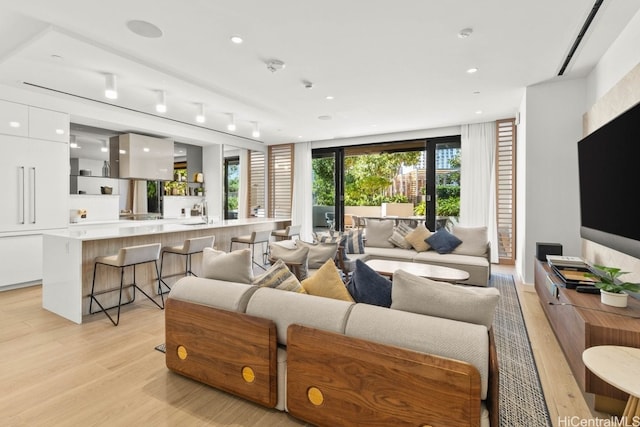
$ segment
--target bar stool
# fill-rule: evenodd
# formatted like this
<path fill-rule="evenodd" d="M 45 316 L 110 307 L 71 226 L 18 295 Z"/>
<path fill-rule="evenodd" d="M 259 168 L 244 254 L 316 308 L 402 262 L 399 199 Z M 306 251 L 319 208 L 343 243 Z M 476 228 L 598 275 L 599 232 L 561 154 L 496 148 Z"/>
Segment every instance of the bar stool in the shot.
<path fill-rule="evenodd" d="M 167 253 L 185 256 L 185 276 L 192 275 L 198 277 L 191 269 L 191 257 L 193 254 L 202 252 L 205 247 L 213 247 L 215 236 L 205 236 L 202 237 L 187 239 L 179 246 L 167 246 L 162 248 L 161 255 L 161 262 L 160 273 L 161 281 L 167 288 L 171 289 L 162 278 L 163 278 L 164 255 Z"/>
<path fill-rule="evenodd" d="M 301 225 L 296 225 L 294 226 L 288 226 L 284 229 L 276 230 L 272 231 L 271 236 L 274 236 L 276 241 L 285 240 L 292 240 L 292 236 L 298 236 L 300 239 L 300 231 Z"/>
<path fill-rule="evenodd" d="M 233 243 L 239 243 L 246 244 L 250 246 L 252 250 L 252 259 L 253 263 L 265 271 L 266 269 L 264 266 L 257 263 L 254 258 L 255 245 L 258 244 L 268 243 L 271 235 L 271 230 L 265 230 L 263 231 L 254 231 L 249 235 L 234 237 L 231 238 L 229 251 L 231 252 L 233 247 Z M 263 264 L 266 264 L 267 253 L 263 251 Z"/>
<path fill-rule="evenodd" d="M 156 273 L 158 280 L 158 289 L 160 289 L 160 275 L 158 269 L 157 261 L 159 257 L 161 247 L 160 243 L 150 244 L 126 247 L 120 249 L 116 255 L 96 257 L 95 260 L 93 278 L 90 300 L 90 314 L 94 314 L 102 311 L 116 327 L 119 321 L 121 306 L 129 304 L 135 301 L 136 293 L 136 288 L 160 309 L 164 309 L 164 302 L 162 293 L 160 293 L 162 305 L 159 304 L 150 296 L 139 287 L 136 282 L 136 265 L 153 262 L 155 266 Z M 117 291 L 115 289 L 111 289 L 99 292 L 95 292 L 95 282 L 97 269 L 98 265 L 104 265 L 110 267 L 115 267 L 120 269 L 120 277 L 119 298 L 118 305 L 111 306 L 106 308 L 97 300 L 96 295 Z M 124 283 L 124 272 L 125 268 L 133 265 L 133 283 L 125 286 Z M 133 295 L 131 299 L 123 304 L 122 300 L 122 291 L 125 288 L 133 287 Z M 118 307 L 117 316 L 115 322 L 107 310 Z M 93 312 L 92 305 L 94 301 L 101 309 Z"/>

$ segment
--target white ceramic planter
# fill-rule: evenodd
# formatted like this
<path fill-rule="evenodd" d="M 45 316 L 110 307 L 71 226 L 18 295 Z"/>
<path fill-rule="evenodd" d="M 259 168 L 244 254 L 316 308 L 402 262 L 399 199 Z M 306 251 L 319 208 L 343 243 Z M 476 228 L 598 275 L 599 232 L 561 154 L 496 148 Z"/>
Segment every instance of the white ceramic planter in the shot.
<path fill-rule="evenodd" d="M 600 291 L 601 295 L 601 302 L 604 304 L 616 307 L 623 307 L 621 308 L 627 307 L 628 299 L 628 294 L 623 292 L 624 293 L 614 293 L 605 291 L 601 289 Z"/>

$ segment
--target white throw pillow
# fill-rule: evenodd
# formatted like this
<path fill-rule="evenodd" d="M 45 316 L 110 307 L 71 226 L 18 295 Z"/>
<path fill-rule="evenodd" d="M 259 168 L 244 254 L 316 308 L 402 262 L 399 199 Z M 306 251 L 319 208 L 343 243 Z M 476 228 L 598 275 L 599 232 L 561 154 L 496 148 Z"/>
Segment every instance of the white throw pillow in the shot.
<path fill-rule="evenodd" d="M 253 282 L 253 275 L 251 254 L 251 250 L 248 248 L 237 250 L 229 253 L 211 248 L 204 248 L 202 259 L 202 277 L 212 279 L 249 284 Z"/>
<path fill-rule="evenodd" d="M 500 295 L 498 288 L 481 288 L 469 286 L 455 285 L 450 283 L 434 281 L 429 279 L 413 275 L 403 270 L 397 270 L 393 276 L 391 309 L 394 309 L 477 324 L 491 327 Z"/>

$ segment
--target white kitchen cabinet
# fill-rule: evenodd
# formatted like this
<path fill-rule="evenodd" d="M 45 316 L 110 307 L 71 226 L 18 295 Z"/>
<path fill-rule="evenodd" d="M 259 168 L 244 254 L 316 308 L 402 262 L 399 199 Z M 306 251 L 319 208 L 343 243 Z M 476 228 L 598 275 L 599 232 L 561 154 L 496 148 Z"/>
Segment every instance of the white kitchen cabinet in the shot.
<path fill-rule="evenodd" d="M 68 143 L 69 141 L 69 133 L 70 125 L 69 114 L 30 106 L 28 111 L 29 113 L 29 123 L 28 127 L 29 131 L 28 135 L 31 138 Z"/>
<path fill-rule="evenodd" d="M 28 106 L 26 105 L 0 100 L 0 134 L 20 136 L 28 136 Z"/>
<path fill-rule="evenodd" d="M 68 145 L 49 141 L 4 135 L 0 135 L 0 151 L 9 154 L 0 156 L 0 176 L 3 187 L 4 206 L 0 207 L 0 233 L 7 232 L 30 231 L 65 227 L 68 222 L 69 166 L 68 159 Z"/>
<path fill-rule="evenodd" d="M 43 262 L 43 257 L 42 253 L 43 247 L 43 237 L 40 233 L 39 234 L 24 235 L 4 237 L 0 237 L 0 266 L 0 287 L 36 282 L 42 280 Z"/>

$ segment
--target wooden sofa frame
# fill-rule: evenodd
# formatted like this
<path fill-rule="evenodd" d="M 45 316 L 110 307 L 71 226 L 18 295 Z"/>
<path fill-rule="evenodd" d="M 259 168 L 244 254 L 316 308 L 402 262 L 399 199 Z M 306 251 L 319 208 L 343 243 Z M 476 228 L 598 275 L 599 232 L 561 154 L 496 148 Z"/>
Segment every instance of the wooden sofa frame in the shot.
<path fill-rule="evenodd" d="M 480 426 L 480 377 L 477 369 L 468 363 L 298 325 L 291 325 L 288 330 L 287 353 L 287 410 L 292 416 L 317 425 L 383 425 Z M 277 341 L 275 325 L 271 320 L 219 309 L 195 303 L 169 299 L 165 305 L 166 327 L 166 365 L 172 371 L 270 408 L 277 404 Z M 498 399 L 498 368 L 493 333 L 489 330 L 489 387 L 487 401 L 491 426 L 499 426 Z"/>

